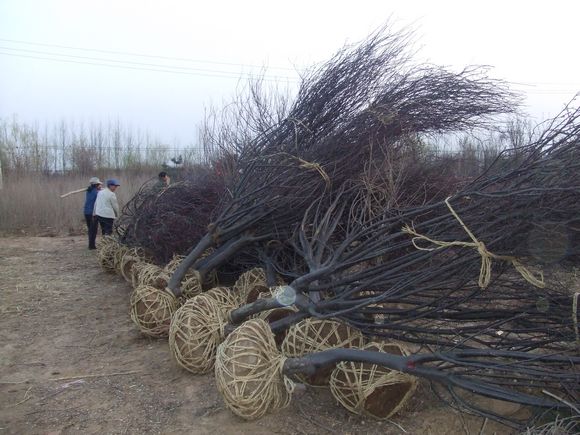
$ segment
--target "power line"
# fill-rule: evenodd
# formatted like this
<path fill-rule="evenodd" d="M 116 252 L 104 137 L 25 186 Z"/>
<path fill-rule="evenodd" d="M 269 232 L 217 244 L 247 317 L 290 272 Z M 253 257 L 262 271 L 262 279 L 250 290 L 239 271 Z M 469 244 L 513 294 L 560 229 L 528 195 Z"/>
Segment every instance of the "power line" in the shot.
<path fill-rule="evenodd" d="M 126 55 L 138 57 L 152 58 L 170 60 L 175 60 L 188 62 L 235 66 L 258 68 L 264 68 L 264 66 L 260 66 L 248 64 L 244 64 L 228 62 L 212 61 L 202 60 L 189 58 L 164 56 L 159 55 L 143 54 L 131 52 L 107 50 L 90 48 L 86 48 L 63 45 L 43 43 L 10 39 L 0 38 L 0 41 L 23 44 L 49 47 L 66 49 L 71 50 L 89 51 L 109 54 L 122 55 Z M 284 70 L 297 72 L 297 68 L 281 67 L 268 67 L 268 69 Z"/>
<path fill-rule="evenodd" d="M 167 73 L 194 76 L 221 78 L 242 79 L 254 79 L 272 82 L 279 82 L 283 79 L 289 81 L 297 81 L 299 80 L 283 77 L 276 78 L 278 76 L 273 76 L 274 78 L 270 78 L 262 76 L 254 75 L 247 73 L 240 73 L 239 75 L 229 74 L 225 72 L 220 74 L 216 72 L 211 74 L 201 72 L 197 73 L 185 71 L 181 71 L 162 66 L 157 68 L 134 67 L 127 65 L 117 65 L 98 62 L 91 62 L 62 59 L 38 56 L 2 52 L 0 52 L 0 55 L 24 58 L 57 62 L 97 66 L 101 66 L 113 68 L 142 71 L 147 71 Z"/>
<path fill-rule="evenodd" d="M 0 49 L 24 53 L 31 53 L 36 55 L 28 55 L 0 52 L 0 55 L 33 59 L 114 68 L 167 73 L 207 77 L 242 79 L 256 79 L 274 82 L 284 81 L 297 82 L 298 78 L 277 75 L 273 76 L 260 75 L 249 73 L 207 69 L 203 68 L 196 68 L 174 65 L 157 64 L 68 54 L 8 47 L 0 47 Z M 187 58 L 155 55 L 69 46 L 1 38 L 0 40 L 5 42 L 57 48 L 71 50 L 77 50 L 119 55 L 125 55 L 138 57 L 220 65 L 262 68 L 254 65 L 246 65 L 237 63 L 209 61 Z M 580 83 L 539 82 L 535 83 L 523 82 L 511 82 L 512 85 L 524 87 L 527 94 L 548 95 L 567 95 L 578 92 Z M 538 85 L 557 86 L 579 86 L 572 89 L 552 89 L 544 87 L 537 89 Z M 272 67 L 271 69 L 295 71 L 296 69 L 280 67 Z M 44 56 L 57 56 L 82 60 L 70 60 Z"/>
<path fill-rule="evenodd" d="M 83 56 L 49 52 L 43 51 L 6 47 L 0 46 L 0 49 L 28 53 L 39 54 L 47 56 L 59 56 L 68 58 L 98 61 L 112 62 L 116 64 L 124 64 L 167 69 L 172 70 L 181 70 L 195 72 L 218 74 L 232 75 L 235 73 L 230 71 L 215 70 L 196 68 L 171 65 L 155 64 L 121 60 Z M 271 80 L 276 79 L 296 80 L 296 78 L 285 76 L 269 76 Z M 250 73 L 246 73 L 240 72 L 240 74 L 247 74 L 248 76 L 259 77 L 258 75 L 254 75 Z"/>

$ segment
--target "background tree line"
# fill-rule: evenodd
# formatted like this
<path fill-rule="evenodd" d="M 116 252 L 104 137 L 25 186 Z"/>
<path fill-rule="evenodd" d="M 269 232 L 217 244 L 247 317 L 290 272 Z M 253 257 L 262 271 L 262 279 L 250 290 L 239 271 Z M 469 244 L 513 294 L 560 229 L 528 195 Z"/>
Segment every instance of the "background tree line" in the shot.
<path fill-rule="evenodd" d="M 224 124 L 216 121 L 215 113 L 200 126 L 197 136 L 198 144 L 180 148 L 164 144 L 145 132 L 135 131 L 119 122 L 86 125 L 61 122 L 53 126 L 22 123 L 15 119 L 0 119 L 0 181 L 0 234 L 39 234 L 43 235 L 76 234 L 84 230 L 81 211 L 85 195 L 79 194 L 60 200 L 61 194 L 84 187 L 92 175 L 105 179 L 115 176 L 120 179 L 122 187 L 118 192 L 120 203 L 125 204 L 145 181 L 155 177 L 160 170 L 167 169 L 177 180 L 181 171 L 195 170 L 200 165 L 220 170 L 226 166 L 229 172 L 235 169 L 236 145 L 250 139 L 252 132 L 234 130 Z M 459 136 L 412 138 L 413 146 L 409 146 L 409 162 L 438 162 L 448 176 L 468 180 L 484 172 L 504 150 L 524 145 L 534 136 L 533 122 L 523 118 L 514 118 L 496 127 Z M 394 177 L 402 174 L 387 174 Z"/>
<path fill-rule="evenodd" d="M 144 173 L 171 163 L 172 159 L 186 166 L 201 162 L 203 158 L 203 150 L 194 146 L 180 148 L 162 143 L 147 132 L 137 131 L 122 125 L 120 121 L 87 125 L 70 123 L 64 121 L 52 126 L 46 125 L 42 126 L 24 123 L 13 119 L 0 119 L 0 162 L 5 176 L 12 178 L 33 175 L 46 175 L 71 174 L 87 176 L 103 170 L 129 170 L 136 173 Z"/>

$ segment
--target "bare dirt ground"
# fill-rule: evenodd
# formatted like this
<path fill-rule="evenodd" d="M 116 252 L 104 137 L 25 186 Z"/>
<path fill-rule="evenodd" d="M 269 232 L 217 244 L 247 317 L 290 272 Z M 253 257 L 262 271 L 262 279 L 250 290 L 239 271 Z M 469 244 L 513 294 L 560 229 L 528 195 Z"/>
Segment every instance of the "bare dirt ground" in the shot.
<path fill-rule="evenodd" d="M 226 408 L 215 386 L 213 375 L 195 376 L 179 368 L 172 360 L 166 340 L 154 340 L 143 337 L 131 322 L 128 313 L 130 286 L 117 276 L 104 273 L 97 264 L 95 251 L 87 251 L 84 237 L 21 237 L 0 239 L 0 434 L 145 434 L 272 434 L 311 434 L 315 433 L 374 434 L 509 434 L 508 428 L 488 421 L 482 431 L 483 419 L 459 413 L 437 402 L 426 386 L 421 386 L 405 410 L 391 422 L 381 422 L 354 415 L 337 405 L 327 389 L 308 389 L 296 396 L 288 408 L 254 422 L 241 421 Z"/>

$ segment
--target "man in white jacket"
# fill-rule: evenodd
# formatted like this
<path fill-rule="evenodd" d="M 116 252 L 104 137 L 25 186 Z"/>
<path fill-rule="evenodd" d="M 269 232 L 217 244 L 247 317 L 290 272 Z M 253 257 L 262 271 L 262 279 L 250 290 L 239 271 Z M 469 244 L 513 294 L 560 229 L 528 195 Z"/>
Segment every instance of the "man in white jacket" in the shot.
<path fill-rule="evenodd" d="M 90 235 L 92 243 L 90 246 L 94 246 L 98 229 L 98 225 L 101 225 L 102 235 L 107 235 L 112 234 L 114 219 L 120 216 L 117 198 L 115 192 L 120 185 L 117 179 L 109 179 L 106 183 L 106 189 L 100 190 L 95 201 L 94 214 L 96 222 Z"/>

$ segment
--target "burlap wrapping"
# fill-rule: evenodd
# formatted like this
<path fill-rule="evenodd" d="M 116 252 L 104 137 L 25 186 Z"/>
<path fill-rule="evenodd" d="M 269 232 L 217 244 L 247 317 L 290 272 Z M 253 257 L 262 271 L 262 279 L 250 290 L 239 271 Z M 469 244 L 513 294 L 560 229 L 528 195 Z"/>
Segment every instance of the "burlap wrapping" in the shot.
<path fill-rule="evenodd" d="M 381 419 L 387 419 L 400 411 L 414 393 L 417 385 L 416 377 L 373 364 L 354 362 L 340 362 L 333 371 L 330 380 L 330 386 L 333 396 L 346 408 L 354 413 Z M 362 349 L 401 355 L 408 355 L 408 351 L 401 345 L 393 343 L 370 343 Z"/>
<path fill-rule="evenodd" d="M 331 320 L 321 320 L 309 318 L 299 322 L 291 327 L 288 331 L 281 348 L 283 354 L 287 357 L 301 357 L 306 354 L 334 348 L 361 348 L 364 344 L 364 338 L 360 331 L 354 329 L 345 324 Z M 335 367 L 331 366 L 320 370 L 314 375 L 300 377 L 303 381 L 311 385 L 328 385 L 332 371 Z"/>
<path fill-rule="evenodd" d="M 154 337 L 164 337 L 168 335 L 170 326 L 171 318 L 179 306 L 179 302 L 171 292 L 165 290 L 161 290 L 151 286 L 142 285 L 135 288 L 131 295 L 131 318 L 143 334 Z"/>
<path fill-rule="evenodd" d="M 253 420 L 259 418 L 268 412 L 283 408 L 289 404 L 294 385 L 289 379 L 282 374 L 282 369 L 285 358 L 280 354 L 276 347 L 273 335 L 267 323 L 261 319 L 253 319 L 244 323 L 228 336 L 222 344 L 218 347 L 215 366 L 216 384 L 227 406 L 237 415 L 248 420 Z"/>

